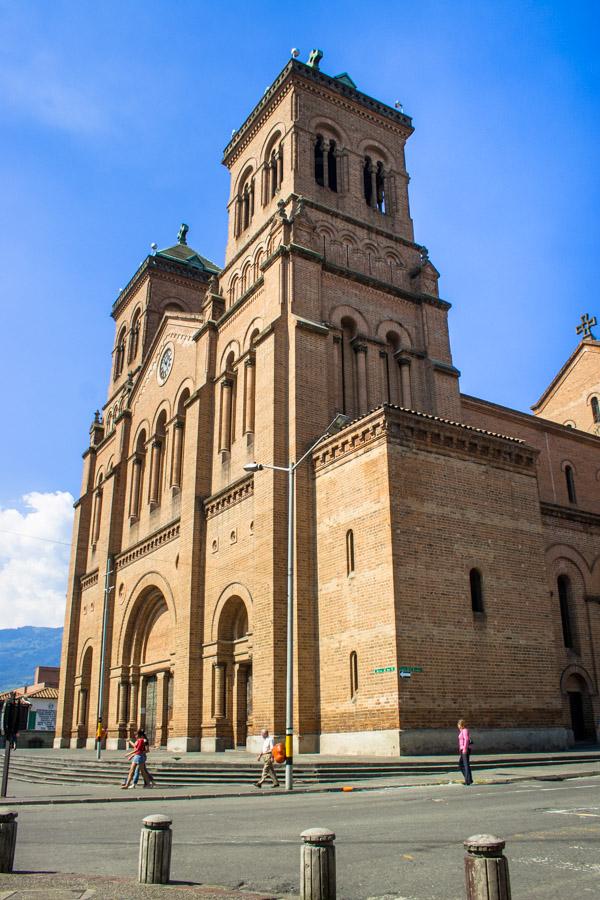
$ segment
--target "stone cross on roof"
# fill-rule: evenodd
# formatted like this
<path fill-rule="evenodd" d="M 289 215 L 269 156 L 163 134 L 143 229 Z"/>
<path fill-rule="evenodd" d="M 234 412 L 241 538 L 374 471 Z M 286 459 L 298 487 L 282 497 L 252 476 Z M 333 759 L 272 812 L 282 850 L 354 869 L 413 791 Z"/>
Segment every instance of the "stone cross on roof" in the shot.
<path fill-rule="evenodd" d="M 182 223 L 179 230 L 177 238 L 180 244 L 187 244 L 187 236 L 189 229 L 189 225 Z"/>
<path fill-rule="evenodd" d="M 581 334 L 585 338 L 591 337 L 590 338 L 594 339 L 594 336 L 591 330 L 593 326 L 597 326 L 597 320 L 595 316 L 590 318 L 588 313 L 581 316 L 581 324 L 577 326 L 576 331 L 577 334 Z"/>

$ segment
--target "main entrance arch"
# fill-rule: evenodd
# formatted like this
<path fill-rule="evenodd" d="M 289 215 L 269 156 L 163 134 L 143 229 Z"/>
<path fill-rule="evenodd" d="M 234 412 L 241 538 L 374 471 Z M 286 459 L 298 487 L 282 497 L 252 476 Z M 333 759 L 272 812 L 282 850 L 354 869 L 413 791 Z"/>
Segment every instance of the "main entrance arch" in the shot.
<path fill-rule="evenodd" d="M 121 683 L 119 709 L 119 732 L 132 734 L 137 728 L 144 728 L 151 746 L 167 745 L 173 708 L 175 626 L 174 617 L 163 590 L 155 582 L 144 586 L 131 605 L 123 633 L 121 660 L 122 670 L 127 676 Z"/>

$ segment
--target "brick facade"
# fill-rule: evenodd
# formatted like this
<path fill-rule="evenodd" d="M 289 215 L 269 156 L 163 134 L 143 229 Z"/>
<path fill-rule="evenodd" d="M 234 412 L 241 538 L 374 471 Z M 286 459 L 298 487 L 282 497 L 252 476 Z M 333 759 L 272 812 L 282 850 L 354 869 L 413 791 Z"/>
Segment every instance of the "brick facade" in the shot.
<path fill-rule="evenodd" d="M 120 747 L 141 723 L 155 742 L 179 751 L 254 747 L 261 726 L 281 735 L 285 716 L 287 478 L 281 471 L 244 471 L 253 460 L 282 467 L 301 456 L 340 411 L 352 420 L 340 433 L 325 440 L 298 470 L 296 498 L 295 723 L 299 751 L 392 754 L 453 749 L 458 715 L 471 719 L 481 748 L 558 747 L 592 734 L 598 712 L 594 647 L 598 629 L 600 504 L 596 436 L 460 395 L 447 326 L 448 303 L 438 296 L 437 272 L 412 232 L 403 148 L 413 129 L 409 117 L 357 91 L 349 80 L 291 60 L 226 147 L 223 161 L 231 173 L 228 243 L 222 271 L 188 247 L 185 227 L 175 245 L 146 259 L 114 303 L 115 343 L 106 405 L 92 425 L 74 523 L 56 738 L 57 746 L 94 745 L 102 633 L 106 612 L 106 659 L 102 708 L 109 746 Z M 573 467 L 578 502 L 566 497 L 564 465 Z"/>

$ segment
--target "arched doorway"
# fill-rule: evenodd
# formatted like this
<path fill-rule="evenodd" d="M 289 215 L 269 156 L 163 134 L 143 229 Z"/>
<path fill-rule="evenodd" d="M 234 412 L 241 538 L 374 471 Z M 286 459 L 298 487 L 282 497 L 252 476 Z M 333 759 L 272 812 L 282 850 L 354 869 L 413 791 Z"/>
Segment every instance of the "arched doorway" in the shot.
<path fill-rule="evenodd" d="M 220 730 L 228 746 L 234 748 L 245 748 L 248 732 L 252 724 L 252 661 L 249 640 L 249 627 L 248 612 L 244 601 L 238 596 L 232 596 L 226 601 L 219 618 L 217 636 L 217 654 L 214 669 L 214 705 L 215 719 L 223 726 Z"/>
<path fill-rule="evenodd" d="M 585 679 L 579 673 L 571 673 L 565 681 L 565 690 L 568 700 L 571 726 L 575 742 L 584 742 L 595 741 L 594 714 L 589 690 Z"/>
<path fill-rule="evenodd" d="M 145 589 L 133 605 L 124 640 L 123 667 L 130 672 L 128 682 L 122 684 L 123 693 L 121 701 L 119 731 L 126 729 L 130 734 L 138 728 L 145 729 L 151 747 L 167 745 L 173 712 L 173 672 L 172 649 L 174 645 L 173 622 L 163 593 L 155 585 Z"/>
<path fill-rule="evenodd" d="M 90 717 L 90 706 L 92 671 L 93 657 L 93 649 L 89 645 L 84 652 L 81 661 L 80 672 L 76 679 L 75 684 L 77 691 L 77 707 L 76 714 L 77 718 L 76 741 L 77 747 L 85 747 L 88 738 L 95 739 L 95 731 L 90 729 L 91 720 Z"/>

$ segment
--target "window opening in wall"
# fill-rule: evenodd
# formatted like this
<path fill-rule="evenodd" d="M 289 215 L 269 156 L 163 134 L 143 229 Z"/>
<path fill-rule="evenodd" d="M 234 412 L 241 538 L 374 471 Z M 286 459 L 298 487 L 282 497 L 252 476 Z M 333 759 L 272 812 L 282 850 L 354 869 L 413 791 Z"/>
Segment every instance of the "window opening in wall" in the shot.
<path fill-rule="evenodd" d="M 592 397 L 591 402 L 591 406 L 593 418 L 594 423 L 600 423 L 600 403 L 597 397 Z"/>
<path fill-rule="evenodd" d="M 352 651 L 350 655 L 350 690 L 351 698 L 354 699 L 358 691 L 359 684 L 358 675 L 358 660 L 356 651 Z"/>
<path fill-rule="evenodd" d="M 324 161 L 323 142 L 323 138 L 321 135 L 317 135 L 314 150 L 314 174 L 316 183 L 322 186 L 324 185 Z"/>
<path fill-rule="evenodd" d="M 576 497 L 574 475 L 573 469 L 569 464 L 565 468 L 565 476 L 567 488 L 568 498 L 570 503 L 575 504 L 577 503 Z"/>
<path fill-rule="evenodd" d="M 338 188 L 337 181 L 337 167 L 336 148 L 336 144 L 334 140 L 330 140 L 327 157 L 328 173 L 328 186 L 332 191 L 337 192 Z"/>
<path fill-rule="evenodd" d="M 347 575 L 349 576 L 354 573 L 355 569 L 354 548 L 354 539 L 353 532 L 350 528 L 346 534 L 347 571 Z"/>
<path fill-rule="evenodd" d="M 569 649 L 573 649 L 574 645 L 572 624 L 571 619 L 571 587 L 569 578 L 565 575 L 560 575 L 557 580 L 563 637 L 564 646 Z"/>
<path fill-rule="evenodd" d="M 385 181 L 382 162 L 378 162 L 376 169 L 376 198 L 378 210 L 384 215 L 386 211 Z"/>
<path fill-rule="evenodd" d="M 471 599 L 472 611 L 476 613 L 480 613 L 484 612 L 483 600 L 482 579 L 481 573 L 476 569 L 472 569 L 470 572 L 470 581 Z"/>

